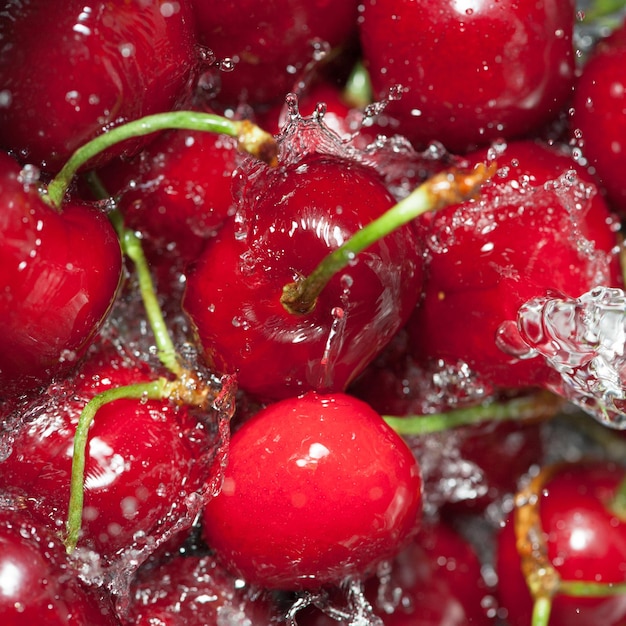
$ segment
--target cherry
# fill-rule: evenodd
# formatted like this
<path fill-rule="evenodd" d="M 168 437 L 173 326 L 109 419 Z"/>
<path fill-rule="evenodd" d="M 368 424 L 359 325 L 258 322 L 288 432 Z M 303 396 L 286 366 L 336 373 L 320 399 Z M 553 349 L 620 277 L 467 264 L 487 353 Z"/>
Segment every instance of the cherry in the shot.
<path fill-rule="evenodd" d="M 193 0 L 199 41 L 208 47 L 221 63 L 222 70 L 217 77 L 219 82 L 217 97 L 223 104 L 234 105 L 243 102 L 253 105 L 282 101 L 306 71 L 307 66 L 330 49 L 337 51 L 349 44 L 356 29 L 358 1 L 349 0 L 334 4 L 325 0 L 282 0 L 271 3 L 259 3 L 254 0 L 241 1 L 236 6 L 208 0 Z"/>
<path fill-rule="evenodd" d="M 47 384 L 53 377 L 65 375 L 76 366 L 89 347 L 108 314 L 116 296 L 121 278 L 121 251 L 116 234 L 105 215 L 91 206 L 70 202 L 59 213 L 46 204 L 39 193 L 37 180 L 29 180 L 29 169 L 22 170 L 16 161 L 4 153 L 0 153 L 0 193 L 3 205 L 0 234 L 0 398 L 5 398 Z"/>
<path fill-rule="evenodd" d="M 548 385 L 557 375 L 549 366 L 538 359 L 522 359 L 529 347 L 521 341 L 516 330 L 517 310 L 529 299 L 552 291 L 577 297 L 596 285 L 620 286 L 621 282 L 615 249 L 616 241 L 614 221 L 588 175 L 568 156 L 533 142 L 512 142 L 497 158 L 499 173 L 483 188 L 480 199 L 446 208 L 431 216 L 425 236 L 429 243 L 428 278 L 423 299 L 408 324 L 412 339 L 412 354 L 428 370 L 440 362 L 457 368 L 460 362 L 476 380 L 475 384 L 488 387 L 517 388 Z M 486 156 L 484 151 L 467 158 L 480 160 Z M 577 172 L 572 178 L 567 172 Z"/>
<path fill-rule="evenodd" d="M 395 554 L 412 533 L 419 516 L 421 503 L 419 470 L 416 461 L 404 442 L 365 404 L 345 394 L 321 395 L 311 392 L 302 396 L 277 402 L 260 411 L 233 434 L 222 491 L 205 506 L 202 523 L 204 538 L 228 569 L 250 583 L 270 588 L 309 589 L 371 572 L 378 562 Z"/>
<path fill-rule="evenodd" d="M 425 521 L 412 541 L 376 576 L 372 577 L 365 582 L 365 596 L 374 609 L 374 614 L 382 619 L 385 626 L 464 626 L 468 624 L 476 626 L 493 624 L 493 616 L 488 616 L 488 607 L 494 604 L 491 592 L 484 580 L 481 571 L 481 564 L 472 546 L 448 524 Z M 337 626 L 340 622 L 330 616 L 347 610 L 334 598 L 339 594 L 329 591 L 329 602 L 316 602 L 317 608 L 308 607 L 296 614 L 298 626 Z"/>
<path fill-rule="evenodd" d="M 531 0 L 504 0 L 497 2 L 442 0 L 424 5 L 404 0 L 369 0 L 364 3 L 359 23 L 364 62 L 370 73 L 375 99 L 387 99 L 390 89 L 401 86 L 384 113 L 397 121 L 396 132 L 406 135 L 419 149 L 433 140 L 441 141 L 450 151 L 461 151 L 487 143 L 496 138 L 525 136 L 557 116 L 570 97 L 574 75 L 574 55 L 572 40 L 574 5 L 568 0 L 548 3 Z"/>
<path fill-rule="evenodd" d="M 613 207 L 622 214 L 626 211 L 626 192 L 624 188 L 622 175 L 626 163 L 623 155 L 626 148 L 626 125 L 623 120 L 623 114 L 626 96 L 622 87 L 626 78 L 626 26 L 622 25 L 607 38 L 599 42 L 582 69 L 576 85 L 572 106 L 571 128 L 574 142 L 582 147 L 582 152 L 595 174 Z"/>
<path fill-rule="evenodd" d="M 238 162 L 239 154 L 236 140 L 225 135 L 194 131 L 173 130 L 162 134 L 130 162 L 118 159 L 98 173 L 110 193 L 118 198 L 118 207 L 124 218 L 126 226 L 142 233 L 147 254 L 156 264 L 160 261 L 180 265 L 194 260 L 200 253 L 207 239 L 214 235 L 226 219 L 234 204 L 231 189 L 232 175 Z"/>
<path fill-rule="evenodd" d="M 222 623 L 260 626 L 269 624 L 276 610 L 272 603 L 264 599 L 255 599 L 250 589 L 224 570 L 211 555 L 192 555 L 184 557 L 180 556 L 158 562 L 145 564 L 137 573 L 130 590 L 131 600 L 130 606 L 124 617 L 124 623 L 145 626 L 157 623 L 162 626 L 203 626 Z"/>
<path fill-rule="evenodd" d="M 199 506 L 198 495 L 213 477 L 212 458 L 219 444 L 208 414 L 201 418 L 187 407 L 165 401 L 133 399 L 121 399 L 101 405 L 90 429 L 84 478 L 83 533 L 77 545 L 93 549 L 110 561 L 121 555 L 125 550 L 151 548 L 176 527 L 190 525 Z M 155 379 L 155 374 L 149 367 L 118 356 L 112 348 L 104 347 L 90 357 L 75 376 L 59 383 L 49 390 L 49 397 L 36 399 L 31 407 L 11 419 L 17 420 L 11 438 L 11 454 L 0 466 L 4 483 L 22 487 L 25 491 L 42 502 L 41 512 L 59 531 L 67 518 L 72 460 L 77 422 L 87 400 L 108 390 Z"/>
<path fill-rule="evenodd" d="M 342 390 L 384 346 L 406 320 L 419 296 L 422 272 L 421 248 L 411 225 L 403 227 L 359 255 L 358 259 L 330 280 L 309 312 L 291 313 L 281 303 L 282 287 L 311 272 L 319 262 L 363 227 L 394 205 L 394 200 L 373 169 L 328 155 L 312 155 L 272 171 L 266 171 L 244 190 L 238 217 L 242 224 L 231 220 L 210 243 L 188 273 L 183 305 L 192 320 L 209 362 L 220 372 L 236 373 L 242 389 L 265 398 L 281 398 L 309 390 Z"/>
<path fill-rule="evenodd" d="M 192 15 L 187 1 L 172 2 L 115 0 L 111 2 L 74 0 L 31 0 L 25 3 L 10 2 L 0 16 L 0 38 L 3 42 L 0 60 L 3 105 L 0 109 L 0 145 L 16 153 L 21 160 L 55 170 L 81 145 L 114 125 L 174 108 L 198 63 L 194 47 Z M 139 142 L 133 142 L 116 149 L 135 150 Z"/>
<path fill-rule="evenodd" d="M 111 601 L 104 592 L 100 592 L 83 584 L 66 555 L 62 544 L 50 530 L 32 518 L 20 500 L 2 496 L 2 506 L 0 510 L 0 612 L 4 626 L 22 626 L 26 624 L 44 624 L 52 626 L 113 626 L 119 623 L 115 615 Z"/>
<path fill-rule="evenodd" d="M 513 626 L 530 624 L 533 605 L 528 585 L 541 597 L 552 597 L 549 621 L 539 621 L 536 609 L 533 624 L 547 623 L 551 626 L 615 625 L 624 623 L 626 612 L 623 595 L 613 595 L 607 589 L 594 595 L 593 586 L 600 583 L 623 583 L 626 554 L 626 527 L 621 502 L 623 495 L 619 491 L 625 476 L 624 468 L 603 462 L 581 463 L 545 468 L 536 486 L 520 494 L 518 507 L 511 515 L 498 536 L 497 569 L 501 602 L 508 612 L 508 620 Z M 577 583 L 580 590 L 591 590 L 590 598 L 576 591 Z M 573 595 L 567 592 L 573 588 Z"/>

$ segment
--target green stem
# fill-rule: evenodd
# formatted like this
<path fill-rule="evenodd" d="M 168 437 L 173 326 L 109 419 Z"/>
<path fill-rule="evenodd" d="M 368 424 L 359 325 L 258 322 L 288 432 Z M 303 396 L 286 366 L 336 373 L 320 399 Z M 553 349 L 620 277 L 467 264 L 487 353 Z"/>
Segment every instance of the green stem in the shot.
<path fill-rule="evenodd" d="M 86 449 L 89 429 L 98 410 L 106 404 L 121 399 L 162 399 L 170 397 L 172 383 L 163 377 L 153 381 L 109 389 L 91 399 L 85 406 L 79 417 L 74 439 L 69 501 L 65 545 L 69 554 L 75 549 L 79 537 L 82 521 L 84 494 L 84 475 L 86 460 Z"/>
<path fill-rule="evenodd" d="M 531 626 L 548 626 L 552 607 L 552 598 L 545 596 L 540 596 L 535 599 L 533 607 Z"/>
<path fill-rule="evenodd" d="M 164 130 L 182 129 L 217 133 L 237 137 L 241 149 L 272 165 L 276 165 L 277 151 L 275 139 L 269 134 L 247 120 L 234 121 L 218 115 L 192 111 L 175 111 L 147 116 L 110 129 L 77 149 L 54 179 L 49 184 L 44 199 L 52 206 L 59 209 L 71 180 L 79 169 L 94 157 L 120 142 Z"/>
<path fill-rule="evenodd" d="M 561 594 L 574 597 L 607 597 L 626 594 L 626 582 L 618 583 L 602 583 L 587 581 L 568 581 L 560 580 L 558 593 Z"/>
<path fill-rule="evenodd" d="M 480 162 L 471 172 L 453 170 L 436 175 L 418 187 L 408 196 L 395 205 L 381 216 L 358 231 L 346 242 L 323 259 L 310 275 L 284 287 L 281 302 L 286 310 L 293 314 L 308 314 L 314 309 L 318 296 L 333 276 L 351 263 L 359 253 L 389 234 L 424 214 L 441 208 L 448 205 L 462 202 L 476 195 L 482 184 L 495 173 L 495 163 L 488 167 Z"/>
<path fill-rule="evenodd" d="M 584 10 L 584 23 L 590 23 L 608 16 L 613 16 L 626 7 L 626 0 L 595 0 L 588 9 Z M 619 22 L 616 19 L 616 26 Z"/>
<path fill-rule="evenodd" d="M 122 227 L 120 240 L 123 251 L 134 263 L 138 280 L 139 288 L 150 327 L 154 335 L 158 356 L 162 364 L 175 375 L 179 376 L 183 373 L 183 369 L 178 359 L 178 354 L 163 315 L 161 307 L 157 297 L 151 273 L 140 240 L 133 231 Z"/>
<path fill-rule="evenodd" d="M 523 420 L 528 419 L 542 419 L 554 416 L 562 404 L 561 399 L 547 392 L 542 392 L 531 396 L 516 398 L 503 402 L 493 402 L 465 408 L 456 409 L 445 413 L 405 416 L 383 416 L 384 420 L 400 435 L 421 435 L 449 430 L 454 428 L 491 421 Z"/>
<path fill-rule="evenodd" d="M 117 233 L 123 253 L 134 263 L 140 292 L 150 327 L 153 333 L 157 349 L 157 354 L 162 364 L 171 372 L 178 377 L 182 375 L 183 369 L 178 359 L 178 354 L 163 315 L 147 260 L 144 253 L 141 241 L 133 231 L 125 227 L 122 214 L 114 209 L 107 214 Z M 99 199 L 106 199 L 111 198 L 99 176 L 93 172 L 89 172 L 86 177 L 93 192 Z"/>
<path fill-rule="evenodd" d="M 346 102 L 351 106 L 356 108 L 363 109 L 372 102 L 372 88 L 369 74 L 365 68 L 362 62 L 357 62 L 354 67 L 347 81 L 343 92 L 343 96 Z"/>

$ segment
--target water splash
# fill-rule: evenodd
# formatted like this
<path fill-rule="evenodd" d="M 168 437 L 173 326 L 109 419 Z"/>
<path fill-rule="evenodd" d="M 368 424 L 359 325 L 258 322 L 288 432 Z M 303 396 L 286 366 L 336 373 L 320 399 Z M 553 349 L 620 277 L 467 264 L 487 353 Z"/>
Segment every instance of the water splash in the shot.
<path fill-rule="evenodd" d="M 561 380 L 552 390 L 566 398 L 603 423 L 616 429 L 626 429 L 626 293 L 620 288 L 596 287 L 578 298 L 550 295 L 532 299 L 519 309 L 517 325 L 520 338 L 527 344 L 526 358 L 541 356 L 560 374 Z"/>

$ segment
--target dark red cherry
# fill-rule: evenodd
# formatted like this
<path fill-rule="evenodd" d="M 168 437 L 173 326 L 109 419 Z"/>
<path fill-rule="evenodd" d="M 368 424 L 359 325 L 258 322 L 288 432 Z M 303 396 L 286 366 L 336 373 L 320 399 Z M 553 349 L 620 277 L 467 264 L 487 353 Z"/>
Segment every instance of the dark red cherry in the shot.
<path fill-rule="evenodd" d="M 93 207 L 70 202 L 58 213 L 40 198 L 36 179 L 29 182 L 30 170 L 21 171 L 17 162 L 4 153 L 0 153 L 0 291 L 0 399 L 47 383 L 54 377 L 68 373 L 85 353 L 108 314 L 116 296 L 121 278 L 122 259 L 118 239 L 106 216 Z"/>
<path fill-rule="evenodd" d="M 397 121 L 396 131 L 407 136 L 418 148 L 434 140 L 442 142 L 450 151 L 464 151 L 473 146 L 488 144 L 494 138 L 525 136 L 557 116 L 570 97 L 574 75 L 574 52 L 572 42 L 574 19 L 574 4 L 569 0 L 538 2 L 534 0 L 502 0 L 495 2 L 444 0 L 424 4 L 403 0 L 366 0 L 359 23 L 365 65 L 370 72 L 375 99 L 387 98 L 389 90 L 398 86 L 402 97 L 391 102 L 384 113 Z"/>
<path fill-rule="evenodd" d="M 623 181 L 623 174 L 626 164 L 626 124 L 624 120 L 624 110 L 626 106 L 626 91 L 624 87 L 626 80 L 626 25 L 613 32 L 611 36 L 599 42 L 591 57 L 585 64 L 577 81 L 572 106 L 571 128 L 574 141 L 581 147 L 584 156 L 613 207 L 622 214 L 626 211 L 626 191 Z"/>
<path fill-rule="evenodd" d="M 228 569 L 250 583 L 269 588 L 310 589 L 329 583 L 338 583 L 348 576 L 364 576 L 382 560 L 393 556 L 411 535 L 420 515 L 421 499 L 419 471 L 416 461 L 403 440 L 367 405 L 345 394 L 318 395 L 312 392 L 300 397 L 277 402 L 260 411 L 233 434 L 222 491 L 207 503 L 203 517 L 204 538 Z"/>
<path fill-rule="evenodd" d="M 112 602 L 105 592 L 84 585 L 66 555 L 63 545 L 53 533 L 30 516 L 23 503 L 2 497 L 2 505 L 0 509 L 0 612 L 3 626 L 22 626 L 33 624 L 44 624 L 51 626 L 113 626 L 119 623 L 115 615 Z"/>
<path fill-rule="evenodd" d="M 116 160 L 99 173 L 109 193 L 118 198 L 118 206 L 124 217 L 126 226 L 142 233 L 145 251 L 154 262 L 161 262 L 184 264 L 194 260 L 200 253 L 207 239 L 214 235 L 234 207 L 232 192 L 232 175 L 238 163 L 240 153 L 235 139 L 228 136 L 204 132 L 175 130 L 162 134 L 131 161 Z"/>
<path fill-rule="evenodd" d="M 188 0 L 165 2 L 161 0 L 91 0 L 30 0 L 26 2 L 9 2 L 0 16 L 0 39 L 3 43 L 0 53 L 1 98 L 0 115 L 0 145 L 18 155 L 21 160 L 55 170 L 80 146 L 112 126 L 150 114 L 171 110 L 180 98 L 196 62 L 194 49 L 193 26 Z"/>
<path fill-rule="evenodd" d="M 84 480 L 84 497 L 82 534 L 77 546 L 93 548 L 109 561 L 132 548 L 140 551 L 162 540 L 176 524 L 192 524 L 197 495 L 211 478 L 208 469 L 217 444 L 208 415 L 205 422 L 183 405 L 179 407 L 167 401 L 121 399 L 103 405 L 97 412 L 89 432 Z M 38 510 L 61 531 L 67 518 L 74 437 L 79 416 L 87 400 L 111 388 L 152 380 L 157 376 L 149 367 L 125 360 L 107 348 L 90 357 L 75 376 L 54 386 L 20 414 L 8 418 L 16 421 L 11 438 L 11 453 L 0 466 L 0 475 L 5 483 L 20 487 L 32 497 L 42 502 Z"/>
<path fill-rule="evenodd" d="M 129 625 L 148 626 L 155 624 L 162 626 L 204 626 L 223 623 L 256 626 L 269 625 L 276 611 L 270 602 L 262 598 L 255 599 L 250 589 L 239 580 L 224 570 L 211 555 L 193 555 L 185 557 L 179 556 L 159 563 L 147 565 L 140 569 L 132 582 L 130 591 L 131 597 L 130 606 L 122 622 Z"/>
<path fill-rule="evenodd" d="M 312 63 L 318 55 L 332 49 L 336 52 L 351 42 L 356 30 L 358 1 L 330 2 L 326 0 L 281 0 L 270 3 L 260 3 L 253 0 L 243 0 L 234 5 L 213 0 L 192 0 L 196 16 L 199 41 L 208 47 L 219 61 L 227 60 L 225 69 L 234 64 L 232 71 L 221 71 L 218 76 L 219 85 L 218 100 L 224 104 L 235 105 L 243 101 L 252 105 L 282 101 L 286 95 L 303 76 L 306 66 Z"/>
<path fill-rule="evenodd" d="M 284 286 L 312 272 L 319 262 L 363 227 L 394 205 L 394 200 L 374 170 L 333 156 L 315 155 L 273 171 L 266 171 L 245 189 L 237 219 L 225 225 L 216 238 L 210 242 L 196 264 L 189 270 L 184 303 L 209 362 L 220 372 L 236 373 L 242 389 L 262 397 L 283 398 L 308 390 L 343 390 L 403 325 L 419 296 L 422 276 L 421 246 L 412 225 L 402 227 L 358 255 L 350 266 L 336 274 L 323 289 L 310 313 L 289 313 L 280 301 Z"/>
<path fill-rule="evenodd" d="M 596 285 L 620 286 L 621 280 L 616 255 L 615 222 L 588 175 L 568 156 L 532 142 L 512 142 L 497 158 L 499 172 L 483 187 L 480 198 L 447 208 L 425 219 L 429 254 L 428 277 L 423 299 L 409 322 L 415 360 L 428 368 L 441 363 L 440 367 L 464 367 L 479 385 L 517 388 L 547 384 L 555 373 L 541 359 L 522 359 L 530 350 L 520 339 L 516 329 L 517 311 L 528 300 L 552 291 L 578 297 Z M 480 160 L 489 155 L 480 151 L 469 158 Z"/>
<path fill-rule="evenodd" d="M 624 468 L 607 463 L 582 463 L 558 468 L 546 480 L 540 489 L 538 507 L 540 528 L 532 527 L 530 537 L 521 542 L 527 552 L 537 545 L 537 535 L 546 544 L 547 565 L 554 568 L 561 580 L 594 583 L 623 583 L 626 558 L 626 525 L 620 509 L 612 509 L 625 476 Z M 497 565 L 500 602 L 508 614 L 508 622 L 513 626 L 526 626 L 531 623 L 532 600 L 520 565 L 514 523 L 515 509 L 498 536 Z M 596 626 L 601 623 L 610 626 L 622 625 L 626 617 L 626 608 L 623 595 L 600 597 L 574 597 L 557 591 L 553 599 L 549 622 L 550 626 Z"/>

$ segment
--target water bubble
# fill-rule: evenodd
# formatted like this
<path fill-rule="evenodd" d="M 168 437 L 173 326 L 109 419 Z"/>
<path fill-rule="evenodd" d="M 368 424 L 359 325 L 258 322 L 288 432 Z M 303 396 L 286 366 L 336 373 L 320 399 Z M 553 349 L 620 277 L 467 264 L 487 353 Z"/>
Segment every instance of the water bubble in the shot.
<path fill-rule="evenodd" d="M 235 68 L 237 61 L 235 58 L 226 57 L 218 61 L 217 65 L 220 71 L 225 72 L 232 72 Z"/>

